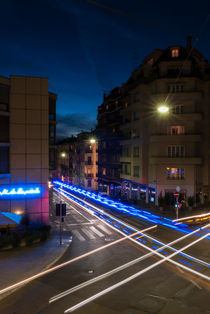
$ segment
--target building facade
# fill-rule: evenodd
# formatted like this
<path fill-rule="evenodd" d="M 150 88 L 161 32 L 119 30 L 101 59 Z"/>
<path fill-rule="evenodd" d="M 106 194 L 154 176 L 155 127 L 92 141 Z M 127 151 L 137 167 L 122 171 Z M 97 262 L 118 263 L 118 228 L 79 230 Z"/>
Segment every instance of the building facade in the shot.
<path fill-rule="evenodd" d="M 121 181 L 120 177 L 121 167 L 120 161 L 121 151 L 121 147 L 119 143 L 121 137 L 121 133 L 120 129 L 122 121 L 121 110 L 123 109 L 124 99 L 121 94 L 121 91 L 119 87 L 114 88 L 109 95 L 104 95 L 104 100 L 101 106 L 98 107 L 98 117 L 97 115 L 98 123 L 96 133 L 97 133 L 98 143 L 99 156 L 98 165 L 98 187 L 100 192 L 108 194 L 113 196 L 117 196 L 121 187 Z"/>
<path fill-rule="evenodd" d="M 121 179 L 122 193 L 126 193 L 128 198 L 154 202 L 158 203 L 158 198 L 160 194 L 173 198 L 173 194 L 178 186 L 180 190 L 180 197 L 186 201 L 191 195 L 198 202 L 204 203 L 210 200 L 210 161 L 209 154 L 210 148 L 209 139 L 210 112 L 209 108 L 210 96 L 210 66 L 208 61 L 204 60 L 200 52 L 191 47 L 191 41 L 188 37 L 186 47 L 174 46 L 164 49 L 157 49 L 153 51 L 144 59 L 143 64 L 134 71 L 129 79 L 121 88 L 123 107 L 118 114 L 123 117 L 120 129 L 122 137 L 119 143 L 122 151 L 120 160 L 121 164 Z M 160 107 L 168 108 L 166 112 L 162 111 Z M 102 158 L 99 154 L 99 163 Z M 156 197 L 153 196 L 156 190 Z"/>
<path fill-rule="evenodd" d="M 17 76 L 11 75 L 10 78 L 0 77 L 0 174 L 0 211 L 16 212 L 17 211 L 28 214 L 30 219 L 36 221 L 40 221 L 49 224 L 49 195 L 48 190 L 49 168 L 49 130 L 50 108 L 50 100 L 52 96 L 55 102 L 57 95 L 49 93 L 48 86 L 48 78 Z M 55 114 L 53 119 L 55 121 Z"/>
<path fill-rule="evenodd" d="M 98 189 L 98 143 L 93 133 L 86 132 L 82 132 L 75 137 L 64 140 L 57 144 L 58 158 L 58 177 L 62 180 L 73 184 L 74 185 L 84 188 L 88 190 L 97 191 Z"/>

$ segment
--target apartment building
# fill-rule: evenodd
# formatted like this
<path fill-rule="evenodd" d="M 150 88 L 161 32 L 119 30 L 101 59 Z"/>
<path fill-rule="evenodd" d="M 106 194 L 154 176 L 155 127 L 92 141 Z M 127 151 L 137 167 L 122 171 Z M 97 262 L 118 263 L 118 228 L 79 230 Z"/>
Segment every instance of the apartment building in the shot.
<path fill-rule="evenodd" d="M 120 131 L 120 127 L 122 122 L 122 118 L 120 113 L 123 107 L 123 101 L 120 88 L 117 87 L 111 91 L 109 95 L 104 95 L 104 100 L 102 105 L 98 107 L 98 117 L 97 115 L 98 123 L 96 133 L 97 133 L 99 154 L 98 167 L 98 187 L 100 192 L 114 196 L 116 196 L 120 193 L 121 183 L 120 175 L 121 169 L 120 159 L 121 153 L 121 148 L 119 143 L 121 136 Z"/>
<path fill-rule="evenodd" d="M 159 195 L 172 195 L 179 185 L 181 198 L 186 200 L 191 195 L 199 202 L 203 203 L 210 200 L 210 160 L 209 156 L 210 146 L 208 139 L 209 135 L 210 113 L 209 109 L 210 95 L 210 66 L 199 51 L 192 47 L 190 38 L 188 36 L 186 48 L 178 45 L 162 49 L 156 49 L 146 56 L 142 64 L 133 72 L 128 80 L 121 88 L 123 107 L 120 111 L 122 118 L 120 129 L 122 136 L 119 144 L 122 150 L 121 161 L 121 179 L 122 193 L 126 193 L 128 198 L 135 199 L 140 199 L 157 203 Z M 156 191 L 156 199 L 154 196 Z"/>
<path fill-rule="evenodd" d="M 96 138 L 93 133 L 89 132 L 82 132 L 75 137 L 64 140 L 57 145 L 58 151 L 58 178 L 64 181 L 72 183 L 74 185 L 79 186 L 88 190 L 94 191 L 98 190 L 98 142 Z"/>
<path fill-rule="evenodd" d="M 49 168 L 49 132 L 51 137 L 55 138 L 55 106 L 57 96 L 49 92 L 48 82 L 48 78 L 18 76 L 12 75 L 8 78 L 4 77 L 0 77 L 0 173 L 0 210 L 2 211 L 27 213 L 31 220 L 49 223 L 49 197 L 48 190 Z M 51 102 L 52 98 L 54 103 L 53 118 L 51 115 Z M 54 131 L 49 129 L 50 124 L 49 120 L 53 121 L 54 125 Z"/>

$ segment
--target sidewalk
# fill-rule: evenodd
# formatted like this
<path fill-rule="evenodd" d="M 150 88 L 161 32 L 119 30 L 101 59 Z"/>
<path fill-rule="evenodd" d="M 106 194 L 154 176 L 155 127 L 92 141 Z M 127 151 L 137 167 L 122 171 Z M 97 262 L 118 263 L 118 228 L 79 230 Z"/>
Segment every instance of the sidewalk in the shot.
<path fill-rule="evenodd" d="M 71 242 L 71 236 L 70 232 L 63 232 L 63 243 L 60 247 L 59 238 L 59 232 L 53 230 L 51 236 L 47 241 L 40 244 L 35 245 L 28 247 L 15 249 L 10 251 L 0 252 L 0 290 L 25 279 L 53 266 L 64 254 L 68 248 Z M 5 296 L 4 295 L 0 297 L 0 299 Z"/>

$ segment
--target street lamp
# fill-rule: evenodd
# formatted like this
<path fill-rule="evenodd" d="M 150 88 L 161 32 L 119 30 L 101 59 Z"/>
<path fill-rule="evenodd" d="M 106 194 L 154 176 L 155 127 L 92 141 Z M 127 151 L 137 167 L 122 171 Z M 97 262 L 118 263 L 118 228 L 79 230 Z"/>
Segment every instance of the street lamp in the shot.
<path fill-rule="evenodd" d="M 63 158 L 67 157 L 66 156 L 66 153 L 64 152 L 63 152 L 59 155 Z"/>
<path fill-rule="evenodd" d="M 158 106 L 158 108 L 157 109 L 159 113 L 164 114 L 168 113 L 169 109 L 170 108 L 166 105 L 165 104 Z"/>
<path fill-rule="evenodd" d="M 91 138 L 90 141 L 91 144 L 95 144 L 96 140 L 93 138 Z"/>

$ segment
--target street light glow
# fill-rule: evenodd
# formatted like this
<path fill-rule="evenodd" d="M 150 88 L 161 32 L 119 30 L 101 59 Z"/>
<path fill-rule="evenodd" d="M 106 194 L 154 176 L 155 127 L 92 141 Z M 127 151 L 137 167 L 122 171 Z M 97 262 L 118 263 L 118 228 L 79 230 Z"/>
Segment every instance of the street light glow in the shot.
<path fill-rule="evenodd" d="M 95 144 L 96 140 L 93 138 L 91 138 L 90 141 L 91 144 Z"/>
<path fill-rule="evenodd" d="M 62 158 L 65 158 L 66 157 L 66 153 L 64 152 L 62 152 L 61 155 Z"/>
<path fill-rule="evenodd" d="M 161 113 L 167 113 L 169 110 L 168 106 L 164 105 L 162 105 L 158 107 L 158 111 Z"/>

